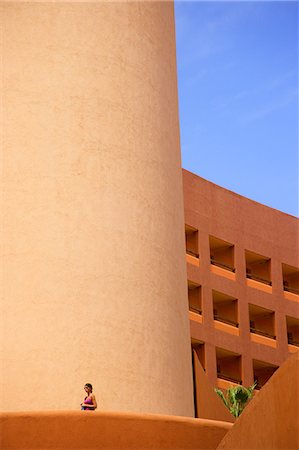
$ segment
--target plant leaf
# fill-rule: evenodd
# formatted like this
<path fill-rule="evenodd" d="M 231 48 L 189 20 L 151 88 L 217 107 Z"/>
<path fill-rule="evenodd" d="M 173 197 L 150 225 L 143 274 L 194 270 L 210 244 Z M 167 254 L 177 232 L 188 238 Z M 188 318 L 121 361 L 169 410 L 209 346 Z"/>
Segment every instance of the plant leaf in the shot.
<path fill-rule="evenodd" d="M 222 400 L 226 407 L 229 409 L 229 406 L 227 400 L 224 395 L 222 391 L 220 389 L 216 388 L 214 389 L 215 391 L 219 396 Z"/>

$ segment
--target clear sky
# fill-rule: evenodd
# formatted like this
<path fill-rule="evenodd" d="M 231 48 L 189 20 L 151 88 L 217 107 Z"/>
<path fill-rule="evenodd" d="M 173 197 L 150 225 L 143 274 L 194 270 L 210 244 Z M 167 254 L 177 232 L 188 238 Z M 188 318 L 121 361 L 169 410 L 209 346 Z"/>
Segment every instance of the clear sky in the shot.
<path fill-rule="evenodd" d="M 219 185 L 259 202 L 293 215 L 298 215 L 298 2 L 277 1 L 273 2 L 231 2 L 175 1 L 175 8 L 181 142 L 183 167 Z"/>

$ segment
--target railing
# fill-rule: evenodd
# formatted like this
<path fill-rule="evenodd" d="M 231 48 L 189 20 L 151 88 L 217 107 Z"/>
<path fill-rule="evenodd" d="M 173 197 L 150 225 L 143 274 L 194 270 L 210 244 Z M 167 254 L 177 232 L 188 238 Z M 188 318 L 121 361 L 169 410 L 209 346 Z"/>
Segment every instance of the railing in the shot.
<path fill-rule="evenodd" d="M 254 327 L 250 327 L 250 332 L 267 337 L 273 339 L 275 339 L 276 341 L 276 336 L 272 334 L 256 328 Z"/>
<path fill-rule="evenodd" d="M 239 379 L 234 377 L 225 375 L 221 373 L 217 372 L 217 377 L 224 380 L 233 382 L 234 383 L 241 384 L 242 386 L 242 380 Z"/>
<path fill-rule="evenodd" d="M 239 323 L 228 319 L 223 318 L 217 315 L 214 315 L 214 320 L 216 320 L 238 328 L 239 327 Z"/>
<path fill-rule="evenodd" d="M 288 338 L 288 344 L 293 345 L 299 347 L 299 342 L 295 340 L 292 338 Z"/>
<path fill-rule="evenodd" d="M 199 253 L 197 253 L 189 249 L 186 249 L 186 253 L 194 257 L 199 258 Z"/>
<path fill-rule="evenodd" d="M 259 277 L 259 276 L 248 273 L 246 273 L 246 277 L 255 281 L 256 281 L 266 284 L 270 286 L 272 286 L 272 282 L 263 278 Z"/>
<path fill-rule="evenodd" d="M 284 286 L 284 291 L 290 292 L 295 294 L 299 295 L 299 290 L 288 286 Z"/>
<path fill-rule="evenodd" d="M 198 314 L 202 315 L 202 311 L 201 309 L 190 306 L 189 305 L 189 310 Z"/>
<path fill-rule="evenodd" d="M 210 263 L 211 261 L 211 264 L 232 272 L 235 273 L 235 268 L 232 266 L 225 263 L 220 262 L 212 258 L 211 257 Z"/>

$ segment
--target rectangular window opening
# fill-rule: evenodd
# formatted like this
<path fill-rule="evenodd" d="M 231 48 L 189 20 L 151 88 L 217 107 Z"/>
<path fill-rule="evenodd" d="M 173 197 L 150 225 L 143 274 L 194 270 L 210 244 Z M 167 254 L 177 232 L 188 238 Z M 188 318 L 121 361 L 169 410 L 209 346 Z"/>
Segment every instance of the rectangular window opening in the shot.
<path fill-rule="evenodd" d="M 202 301 L 201 286 L 194 282 L 188 280 L 188 294 L 189 310 L 198 314 L 202 314 Z"/>
<path fill-rule="evenodd" d="M 299 319 L 294 317 L 286 316 L 287 332 L 288 343 L 289 345 L 293 345 L 299 347 Z"/>
<path fill-rule="evenodd" d="M 271 259 L 269 258 L 247 250 L 245 250 L 246 266 L 246 274 L 247 278 L 262 283 L 266 284 L 270 286 L 272 285 L 271 278 Z"/>
<path fill-rule="evenodd" d="M 253 369 L 254 379 L 257 383 L 256 388 L 258 390 L 262 388 L 275 372 L 278 368 L 278 366 L 273 364 L 269 363 L 263 361 L 253 360 Z"/>
<path fill-rule="evenodd" d="M 216 356 L 217 376 L 218 378 L 238 384 L 242 384 L 242 368 L 241 363 L 242 365 L 242 360 L 241 355 L 221 348 L 216 348 Z"/>
<path fill-rule="evenodd" d="M 272 339 L 276 339 L 275 328 L 275 315 L 274 311 L 255 305 L 249 303 L 249 312 L 250 332 L 256 334 L 264 336 Z"/>
<path fill-rule="evenodd" d="M 226 294 L 218 292 L 213 290 L 212 292 L 213 302 L 214 320 L 222 322 L 235 327 L 239 327 L 238 318 L 238 303 L 237 299 Z"/>
<path fill-rule="evenodd" d="M 282 264 L 283 286 L 284 291 L 290 292 L 294 294 L 299 295 L 299 269 L 295 267 L 284 264 Z"/>
<path fill-rule="evenodd" d="M 232 272 L 235 272 L 234 257 L 234 245 L 226 241 L 220 239 L 213 236 L 209 236 L 210 254 L 210 260 L 211 264 Z"/>
<path fill-rule="evenodd" d="M 186 249 L 186 253 L 196 258 L 199 258 L 198 243 L 198 230 L 188 225 L 185 225 L 185 235 Z"/>

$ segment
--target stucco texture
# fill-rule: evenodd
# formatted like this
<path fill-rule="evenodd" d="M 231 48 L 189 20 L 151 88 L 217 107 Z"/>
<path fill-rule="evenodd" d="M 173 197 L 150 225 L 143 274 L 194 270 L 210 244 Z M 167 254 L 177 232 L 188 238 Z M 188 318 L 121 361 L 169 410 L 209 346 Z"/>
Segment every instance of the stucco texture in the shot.
<path fill-rule="evenodd" d="M 299 399 L 299 351 L 292 356 L 282 365 L 250 403 L 236 422 L 231 430 L 227 434 L 217 448 L 219 450 L 295 450 L 299 448 L 299 434 L 298 421 Z"/>
<path fill-rule="evenodd" d="M 166 416 L 119 413 L 108 413 L 63 411 L 55 412 L 0 413 L 0 423 L 2 434 L 0 442 L 3 449 L 8 450 L 76 450 L 98 449 L 137 450 L 144 449 L 163 450 L 190 449 L 202 450 L 215 449 L 222 438 L 230 429 L 232 425 L 228 423 L 209 420 Z"/>
<path fill-rule="evenodd" d="M 3 64 L 2 68 L 3 94 L 2 211 L 1 232 L 3 297 L 1 360 L 2 375 L 1 410 L 21 410 L 78 409 L 82 400 L 84 382 L 93 383 L 101 410 L 134 411 L 192 416 L 193 412 L 191 360 L 185 261 L 181 164 L 180 159 L 173 4 L 169 2 L 3 2 L 1 8 Z"/>

